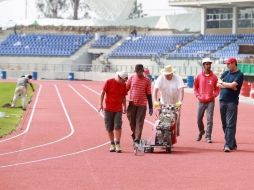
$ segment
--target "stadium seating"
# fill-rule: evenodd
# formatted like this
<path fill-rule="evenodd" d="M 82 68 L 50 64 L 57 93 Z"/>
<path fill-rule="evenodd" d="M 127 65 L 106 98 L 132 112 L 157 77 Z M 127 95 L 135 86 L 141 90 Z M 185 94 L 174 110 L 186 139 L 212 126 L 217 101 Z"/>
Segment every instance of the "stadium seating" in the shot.
<path fill-rule="evenodd" d="M 168 58 L 172 57 L 176 58 L 198 58 L 208 56 L 213 56 L 213 53 L 221 49 L 225 46 L 237 40 L 237 36 L 235 35 L 201 35 L 196 38 L 196 39 L 182 47 L 181 48 L 180 50 L 168 54 Z"/>
<path fill-rule="evenodd" d="M 78 49 L 89 41 L 93 36 L 92 34 L 76 35 L 70 35 L 48 34 L 10 34 L 5 40 L 1 42 L 0 47 L 0 56 L 69 56 L 75 53 Z"/>
<path fill-rule="evenodd" d="M 110 58 L 147 58 L 160 57 L 185 59 L 194 58 L 201 58 L 207 56 L 217 59 L 230 57 L 233 56 L 239 58 L 247 57 L 250 55 L 242 54 L 238 54 L 239 49 L 239 45 L 250 45 L 254 44 L 254 34 L 219 34 L 213 35 L 208 35 L 131 35 L 124 40 L 122 44 L 113 50 L 109 55 Z M 55 34 L 10 34 L 5 40 L 0 43 L 0 56 L 71 56 L 80 48 L 95 36 L 92 34 L 87 34 L 79 35 L 75 34 L 71 35 Z M 110 48 L 120 40 L 123 37 L 119 35 L 101 35 L 95 42 L 91 44 L 91 48 Z"/>
<path fill-rule="evenodd" d="M 223 58 L 232 57 L 242 58 L 249 57 L 249 55 L 245 54 L 239 54 L 239 45 L 253 45 L 254 43 L 254 34 L 238 34 L 236 40 L 232 43 L 225 46 L 221 49 L 212 54 L 212 57 L 217 58 Z"/>
<path fill-rule="evenodd" d="M 114 50 L 112 52 L 110 55 L 111 58 L 115 58 L 119 57 L 123 58 L 127 57 L 142 58 L 150 58 L 154 56 L 161 56 L 167 54 L 167 53 L 175 50 L 177 46 L 181 46 L 185 44 L 194 39 L 194 37 L 190 35 L 136 35 L 138 36 L 131 35 L 118 47 Z"/>
<path fill-rule="evenodd" d="M 98 40 L 97 40 L 92 44 L 91 45 L 92 48 L 109 48 L 111 47 L 116 43 L 123 37 L 119 35 L 109 36 L 105 35 L 101 35 Z"/>

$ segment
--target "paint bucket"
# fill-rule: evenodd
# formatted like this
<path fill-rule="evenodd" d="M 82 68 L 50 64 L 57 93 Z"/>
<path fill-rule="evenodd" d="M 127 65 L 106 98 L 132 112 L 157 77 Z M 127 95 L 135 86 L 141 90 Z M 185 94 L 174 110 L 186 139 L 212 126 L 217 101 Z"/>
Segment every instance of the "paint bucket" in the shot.
<path fill-rule="evenodd" d="M 254 81 L 252 84 L 251 82 L 251 87 L 250 96 L 253 100 L 254 98 Z"/>
<path fill-rule="evenodd" d="M 69 73 L 68 78 L 68 80 L 74 80 L 74 73 L 70 72 L 72 73 Z"/>
<path fill-rule="evenodd" d="M 32 78 L 33 80 L 37 80 L 37 72 L 32 72 Z"/>
<path fill-rule="evenodd" d="M 6 71 L 1 71 L 1 79 L 6 79 L 7 74 Z"/>
<path fill-rule="evenodd" d="M 194 76 L 187 76 L 187 85 L 189 88 L 193 88 L 194 78 Z"/>

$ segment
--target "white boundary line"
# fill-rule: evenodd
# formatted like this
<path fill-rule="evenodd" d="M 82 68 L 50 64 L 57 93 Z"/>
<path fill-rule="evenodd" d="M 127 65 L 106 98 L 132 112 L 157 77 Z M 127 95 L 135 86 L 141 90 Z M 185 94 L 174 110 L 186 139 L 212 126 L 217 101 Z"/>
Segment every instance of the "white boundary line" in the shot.
<path fill-rule="evenodd" d="M 85 152 L 91 151 L 92 150 L 97 149 L 110 143 L 108 142 L 105 143 L 94 147 L 93 147 L 86 149 L 85 149 L 75 152 L 70 153 L 57 156 L 51 157 L 35 160 L 24 162 L 23 162 L 12 164 L 0 166 L 0 170 L 2 168 L 5 168 L 17 166 L 30 164 L 35 163 L 51 160 L 67 157 L 79 154 Z"/>
<path fill-rule="evenodd" d="M 35 110 L 35 108 L 37 104 L 39 95 L 41 91 L 42 87 L 42 85 L 40 85 L 39 90 L 36 97 L 34 105 L 33 105 L 31 114 L 29 118 L 29 121 L 28 121 L 26 129 L 21 133 L 6 139 L 1 140 L 0 143 L 8 141 L 12 139 L 16 138 L 25 134 L 29 131 L 31 122 L 33 118 Z"/>
<path fill-rule="evenodd" d="M 42 144 L 35 146 L 30 147 L 18 150 L 4 153 L 0 153 L 0 156 L 12 154 L 25 151 L 46 146 L 60 142 L 68 138 L 74 134 L 75 130 L 72 123 L 67 111 L 66 112 L 66 108 L 64 104 L 61 96 L 57 86 L 55 84 L 54 86 L 56 91 L 62 107 L 64 111 L 65 115 L 67 119 L 71 130 L 69 134 L 57 140 Z"/>
<path fill-rule="evenodd" d="M 87 89 L 100 96 L 100 93 L 83 84 L 81 86 Z M 155 126 L 153 125 L 155 124 L 150 121 L 145 119 L 145 122 L 153 126 Z"/>
<path fill-rule="evenodd" d="M 98 109 L 94 106 L 84 97 L 74 88 L 70 85 L 68 86 L 82 99 L 88 104 L 96 111 L 98 111 Z M 105 116 L 100 112 L 100 114 L 103 118 Z M 93 92 L 98 93 L 96 91 Z"/>
<path fill-rule="evenodd" d="M 17 166 L 30 164 L 35 163 L 51 160 L 67 157 L 79 154 L 85 152 L 91 151 L 92 150 L 97 149 L 106 145 L 110 143 L 111 142 L 106 142 L 104 143 L 87 149 L 83 149 L 79 151 L 70 153 L 57 156 L 44 158 L 42 159 L 35 160 L 24 162 L 17 163 L 13 164 L 5 165 L 0 166 L 0 169 L 5 168 L 13 167 Z M 70 85 L 68 86 L 75 92 L 87 103 L 96 111 L 98 110 L 86 99 L 75 89 Z M 103 117 L 104 117 L 102 113 L 99 114 Z"/>

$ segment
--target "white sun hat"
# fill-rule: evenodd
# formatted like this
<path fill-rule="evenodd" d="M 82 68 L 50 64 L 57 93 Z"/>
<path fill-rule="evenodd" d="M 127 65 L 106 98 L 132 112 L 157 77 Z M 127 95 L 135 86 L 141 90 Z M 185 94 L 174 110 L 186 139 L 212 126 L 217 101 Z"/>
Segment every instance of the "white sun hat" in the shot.
<path fill-rule="evenodd" d="M 162 71 L 161 70 L 162 74 L 167 75 L 173 74 L 172 73 L 176 70 L 174 69 L 173 68 L 171 65 L 167 65 L 167 67 L 166 65 Z"/>

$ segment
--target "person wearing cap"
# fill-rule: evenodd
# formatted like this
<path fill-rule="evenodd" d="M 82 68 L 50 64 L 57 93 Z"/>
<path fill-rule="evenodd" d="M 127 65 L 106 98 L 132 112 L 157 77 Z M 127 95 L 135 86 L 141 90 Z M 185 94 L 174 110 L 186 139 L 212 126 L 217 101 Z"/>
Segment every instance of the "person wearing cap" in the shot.
<path fill-rule="evenodd" d="M 227 65 L 228 70 L 223 73 L 220 78 L 218 82 L 218 85 L 221 89 L 219 98 L 220 106 L 220 111 L 222 126 L 225 135 L 225 139 L 224 152 L 229 152 L 237 149 L 237 145 L 235 135 L 236 135 L 236 131 L 237 117 L 238 112 L 239 96 L 241 89 L 243 83 L 244 77 L 243 73 L 238 69 L 237 64 L 237 60 L 234 58 L 230 58 L 225 61 Z"/>
<path fill-rule="evenodd" d="M 129 92 L 129 104 L 127 110 L 127 118 L 128 118 L 132 133 L 132 137 L 134 145 L 134 148 L 137 147 L 140 142 L 142 134 L 143 127 L 146 114 L 147 107 L 147 103 L 148 101 L 149 109 L 149 115 L 153 115 L 153 107 L 151 89 L 151 80 L 144 76 L 144 68 L 142 64 L 137 64 L 135 67 L 135 74 L 130 77 L 127 82 L 127 89 Z"/>
<path fill-rule="evenodd" d="M 152 82 L 152 77 L 148 68 L 144 68 L 144 76 L 145 76 L 151 80 Z"/>
<path fill-rule="evenodd" d="M 126 111 L 126 97 L 127 93 L 126 86 L 126 82 L 128 78 L 128 73 L 126 72 L 117 72 L 115 78 L 112 78 L 105 81 L 102 92 L 101 93 L 100 100 L 99 111 L 103 110 L 104 112 L 104 120 L 106 129 L 108 133 L 108 135 L 110 142 L 110 147 L 109 151 L 111 152 L 115 152 L 119 153 L 122 152 L 120 145 L 121 136 L 122 130 L 122 114 L 127 112 Z M 106 95 L 105 102 L 105 108 L 103 105 L 105 95 Z"/>
<path fill-rule="evenodd" d="M 155 100 L 155 105 L 162 104 L 168 105 L 172 104 L 176 104 L 181 106 L 184 96 L 184 88 L 185 86 L 182 78 L 178 75 L 174 73 L 174 68 L 170 65 L 168 65 L 164 67 L 165 68 L 161 71 L 161 75 L 156 79 L 154 86 L 154 90 L 153 93 Z M 179 136 L 180 134 L 180 111 L 179 114 L 177 121 L 177 130 L 176 135 Z M 158 95 L 160 91 L 160 98 Z"/>
<path fill-rule="evenodd" d="M 32 89 L 33 92 L 34 90 L 34 89 L 33 85 L 30 80 L 31 78 L 32 80 L 32 75 L 22 75 L 21 77 L 17 79 L 16 87 L 15 89 L 14 96 L 12 102 L 11 107 L 15 107 L 16 105 L 17 100 L 20 98 L 22 103 L 22 108 L 25 112 L 27 105 L 27 99 L 26 101 L 27 95 L 27 89 L 28 83 Z"/>
<path fill-rule="evenodd" d="M 220 89 L 217 85 L 218 80 L 217 76 L 213 73 L 211 69 L 211 64 L 214 62 L 209 58 L 205 58 L 202 60 L 203 70 L 203 71 L 196 76 L 194 80 L 194 93 L 198 100 L 197 122 L 199 132 L 198 136 L 196 140 L 199 141 L 201 140 L 203 135 L 205 134 L 205 130 L 203 120 L 204 114 L 206 110 L 207 118 L 206 141 L 208 143 L 212 143 L 211 137 L 212 133 L 213 125 L 213 117 L 215 102 L 215 98 L 218 96 Z"/>

